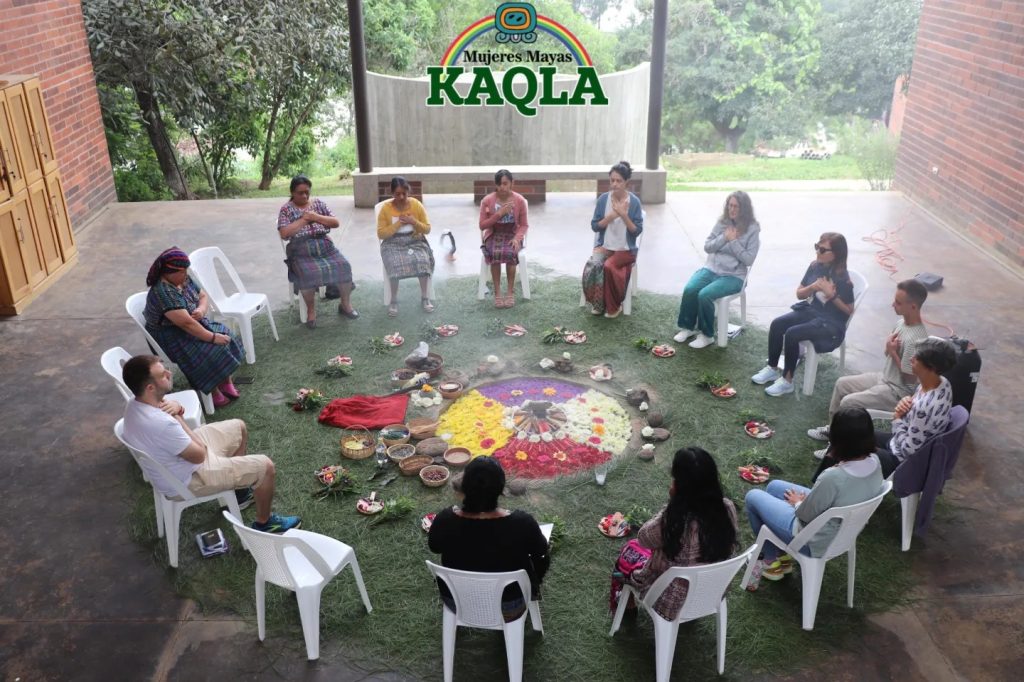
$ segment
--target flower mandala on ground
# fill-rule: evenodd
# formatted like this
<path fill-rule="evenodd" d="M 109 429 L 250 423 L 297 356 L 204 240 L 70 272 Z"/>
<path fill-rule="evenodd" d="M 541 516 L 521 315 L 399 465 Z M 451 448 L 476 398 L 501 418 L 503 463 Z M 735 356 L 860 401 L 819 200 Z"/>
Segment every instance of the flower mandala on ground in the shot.
<path fill-rule="evenodd" d="M 455 447 L 467 447 L 474 455 L 485 454 L 490 455 L 495 449 L 507 443 L 514 432 L 503 425 L 504 417 L 504 407 L 501 403 L 486 397 L 475 389 L 465 394 L 451 405 L 440 417 L 438 431 L 451 434 L 449 445 Z"/>
<path fill-rule="evenodd" d="M 626 411 L 616 400 L 595 390 L 591 389 L 576 397 L 561 404 L 568 418 L 568 423 L 565 428 L 570 438 L 578 442 L 587 442 L 603 451 L 614 454 L 621 452 L 627 445 L 633 431 Z"/>

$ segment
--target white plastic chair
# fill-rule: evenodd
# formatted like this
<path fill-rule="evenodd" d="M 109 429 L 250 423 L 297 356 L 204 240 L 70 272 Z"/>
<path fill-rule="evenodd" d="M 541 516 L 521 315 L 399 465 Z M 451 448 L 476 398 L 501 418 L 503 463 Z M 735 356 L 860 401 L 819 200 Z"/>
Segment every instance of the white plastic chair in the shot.
<path fill-rule="evenodd" d="M 384 304 L 388 306 L 391 302 L 390 279 L 382 259 L 382 274 L 384 285 Z M 427 295 L 431 300 L 436 302 L 436 297 L 433 284 L 434 278 L 432 274 L 428 279 L 428 284 Z M 389 200 L 385 200 L 377 203 L 374 207 L 375 220 L 374 222 L 375 226 L 383 205 Z M 379 240 L 379 244 L 384 242 Z"/>
<path fill-rule="evenodd" d="M 622 312 L 626 315 L 631 315 L 632 309 L 632 299 L 638 286 L 639 268 L 638 270 L 639 260 L 639 250 L 644 232 L 637 236 L 637 245 L 638 251 L 637 258 L 632 267 L 630 275 L 625 298 L 622 305 Z M 587 305 L 585 293 L 581 291 L 579 307 L 583 307 Z M 644 215 L 646 218 L 646 211 Z"/>
<path fill-rule="evenodd" d="M 203 247 L 192 252 L 189 256 L 191 263 L 189 270 L 206 293 L 214 310 L 223 316 L 235 320 L 239 325 L 248 364 L 255 364 L 256 358 L 252 327 L 252 318 L 259 313 L 266 312 L 274 339 L 279 339 L 268 296 L 265 294 L 248 292 L 234 267 L 219 247 Z M 221 284 L 216 267 L 217 261 L 221 264 L 236 289 L 236 293 L 227 295 Z"/>
<path fill-rule="evenodd" d="M 133 356 L 120 346 L 105 350 L 101 357 L 101 364 L 103 368 L 114 381 L 123 398 L 127 401 L 131 401 L 135 397 L 130 390 L 124 383 L 122 377 L 122 371 L 124 364 Z M 200 400 L 195 390 L 187 390 L 167 394 L 164 398 L 180 403 L 185 411 L 183 417 L 186 423 L 193 429 L 197 428 L 205 422 Z"/>
<path fill-rule="evenodd" d="M 255 583 L 258 635 L 262 642 L 265 638 L 265 583 L 269 582 L 296 593 L 308 660 L 319 659 L 319 629 L 321 593 L 324 587 L 347 566 L 351 566 L 364 605 L 368 614 L 372 611 L 354 549 L 348 545 L 328 536 L 293 528 L 280 535 L 259 531 L 242 524 L 236 510 L 222 513 L 231 522 L 242 543 L 256 561 Z"/>
<path fill-rule="evenodd" d="M 813 394 L 819 358 L 811 341 L 803 341 L 799 344 L 804 366 L 803 395 L 809 395 Z M 853 312 L 847 319 L 846 323 L 847 329 L 869 286 L 865 277 L 856 271 L 847 270 L 853 285 L 854 293 L 854 301 Z M 846 340 L 844 334 L 844 341 L 839 345 L 840 357 L 840 370 L 844 369 L 845 363 Z"/>
<path fill-rule="evenodd" d="M 813 630 L 824 571 L 827 561 L 843 554 L 848 553 L 847 588 L 847 606 L 853 608 L 856 562 L 856 542 L 859 535 L 882 500 L 892 489 L 892 482 L 887 480 L 879 494 L 872 498 L 859 504 L 829 509 L 803 528 L 787 545 L 766 524 L 762 526 L 756 540 L 756 549 L 752 554 L 740 586 L 746 588 L 750 580 L 754 565 L 766 542 L 772 542 L 799 563 L 802 580 L 802 629 Z M 811 557 L 799 552 L 830 519 L 841 519 L 841 525 L 824 554 L 819 557 Z"/>
<path fill-rule="evenodd" d="M 517 269 L 517 282 L 520 286 L 523 299 L 529 300 L 531 296 L 529 280 L 529 273 L 527 256 L 525 246 L 519 252 L 518 256 L 519 262 Z M 483 300 L 486 296 L 488 285 L 492 280 L 490 267 L 486 262 L 485 256 L 481 255 L 480 273 L 478 283 L 477 300 Z"/>
<path fill-rule="evenodd" d="M 229 490 L 207 496 L 197 497 L 179 480 L 169 473 L 165 467 L 148 454 L 131 446 L 124 438 L 124 426 L 123 419 L 119 419 L 114 428 L 115 435 L 130 452 L 142 470 L 145 478 L 153 486 L 154 502 L 157 508 L 157 516 L 158 536 L 166 536 L 170 566 L 177 568 L 179 555 L 178 548 L 181 514 L 184 509 L 207 502 L 216 501 L 222 506 L 226 506 L 235 514 L 240 517 L 240 510 L 234 490 Z M 168 496 L 157 489 L 153 481 L 157 477 L 175 492 L 174 496 Z"/>
<path fill-rule="evenodd" d="M 307 320 L 307 312 L 304 300 L 301 295 L 297 293 L 293 282 L 287 280 L 288 292 L 287 296 L 290 303 L 295 302 L 299 312 L 300 323 L 305 324 Z M 279 239 L 284 254 L 287 259 L 287 240 Z M 319 292 L 319 287 L 314 292 L 314 301 Z"/>
<path fill-rule="evenodd" d="M 717 615 L 718 673 L 723 675 L 724 669 L 728 610 L 725 592 L 744 562 L 748 560 L 756 545 L 751 545 L 748 549 L 733 558 L 713 564 L 670 568 L 654 582 L 640 603 L 653 621 L 655 631 L 656 673 L 656 682 L 669 682 L 679 624 L 710 615 Z M 675 579 L 685 579 L 689 584 L 686 599 L 675 620 L 667 620 L 654 610 L 654 605 Z M 631 595 L 636 595 L 635 589 L 627 583 L 622 591 L 609 636 L 613 636 L 618 630 Z"/>
<path fill-rule="evenodd" d="M 445 583 L 452 595 L 456 608 L 455 612 L 442 605 L 443 623 L 443 672 L 445 682 L 452 682 L 456 632 L 458 626 L 503 631 L 505 640 L 510 682 L 521 682 L 526 618 L 528 613 L 533 629 L 543 634 L 543 630 L 538 602 L 533 601 L 528 573 L 524 570 L 499 573 L 485 573 L 465 571 L 448 568 L 426 561 L 427 566 L 431 573 Z M 517 582 L 529 607 L 521 617 L 509 623 L 505 623 L 501 610 L 501 601 L 504 587 Z"/>
<path fill-rule="evenodd" d="M 716 335 L 716 344 L 720 347 L 727 347 L 730 329 L 733 325 L 729 325 L 729 308 L 732 301 L 739 298 L 741 314 L 741 323 L 738 328 L 742 328 L 746 323 L 747 302 L 746 297 L 746 288 L 750 272 L 749 266 L 743 279 L 740 292 L 722 297 L 715 301 L 717 330 Z"/>
<path fill-rule="evenodd" d="M 146 321 L 143 313 L 145 308 L 148 291 L 143 291 L 130 295 L 126 301 L 126 310 L 142 331 L 149 345 L 161 359 L 168 368 L 177 366 L 169 358 L 166 353 L 149 333 L 146 328 Z M 210 394 L 197 391 L 201 400 L 205 412 L 209 415 L 214 414 L 215 408 Z"/>

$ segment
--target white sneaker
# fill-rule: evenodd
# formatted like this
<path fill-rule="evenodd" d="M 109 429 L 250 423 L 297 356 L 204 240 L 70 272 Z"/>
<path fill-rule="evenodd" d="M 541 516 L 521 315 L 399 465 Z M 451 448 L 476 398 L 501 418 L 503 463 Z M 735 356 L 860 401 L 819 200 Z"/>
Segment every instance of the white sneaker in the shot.
<path fill-rule="evenodd" d="M 752 382 L 759 385 L 764 385 L 772 382 L 781 377 L 781 373 L 779 370 L 767 365 L 750 378 Z"/>
<path fill-rule="evenodd" d="M 690 338 L 699 333 L 695 330 L 693 330 L 682 328 L 673 338 L 673 340 L 678 343 L 684 343 Z"/>
<path fill-rule="evenodd" d="M 808 430 L 807 435 L 812 439 L 825 442 L 829 442 L 829 426 L 820 426 Z"/>
<path fill-rule="evenodd" d="M 688 344 L 690 348 L 700 349 L 714 344 L 714 338 L 706 336 L 702 333 L 699 333 L 695 339 Z"/>
<path fill-rule="evenodd" d="M 791 393 L 795 390 L 792 382 L 788 381 L 781 377 L 765 389 L 765 393 L 770 396 L 776 397 Z"/>
<path fill-rule="evenodd" d="M 813 454 L 815 458 L 821 460 L 827 454 L 828 448 L 822 448 L 824 449 L 814 450 Z"/>

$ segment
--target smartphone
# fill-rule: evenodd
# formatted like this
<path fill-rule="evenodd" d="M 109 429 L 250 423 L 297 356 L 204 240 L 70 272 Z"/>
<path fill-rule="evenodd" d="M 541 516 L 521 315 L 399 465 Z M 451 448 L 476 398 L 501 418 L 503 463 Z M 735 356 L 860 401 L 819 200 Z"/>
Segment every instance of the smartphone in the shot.
<path fill-rule="evenodd" d="M 253 384 L 254 382 L 254 378 L 250 376 L 237 376 L 233 378 L 233 383 L 242 385 Z"/>

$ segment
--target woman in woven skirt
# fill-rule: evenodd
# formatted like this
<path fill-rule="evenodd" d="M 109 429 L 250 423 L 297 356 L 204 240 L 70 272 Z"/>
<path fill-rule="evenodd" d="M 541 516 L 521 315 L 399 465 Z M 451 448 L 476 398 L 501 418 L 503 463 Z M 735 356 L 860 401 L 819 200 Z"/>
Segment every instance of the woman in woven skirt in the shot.
<path fill-rule="evenodd" d="M 338 313 L 350 319 L 358 319 L 359 313 L 351 306 L 350 293 L 355 288 L 351 266 L 328 237 L 329 230 L 339 227 L 339 221 L 323 201 L 317 198 L 311 199 L 310 194 L 312 183 L 306 176 L 298 175 L 293 178 L 290 184 L 291 200 L 280 209 L 277 227 L 281 238 L 287 240 L 286 259 L 289 281 L 293 283 L 300 293 L 307 308 L 307 328 L 316 328 L 315 292 L 321 286 L 336 285 L 340 294 Z"/>
<path fill-rule="evenodd" d="M 528 227 L 528 204 L 523 196 L 513 190 L 514 179 L 510 171 L 502 169 L 495 174 L 496 191 L 489 194 L 481 201 L 479 227 L 482 232 L 482 250 L 485 261 L 490 267 L 494 294 L 494 305 L 498 308 L 509 308 L 514 306 L 514 286 L 520 251 L 523 247 Z M 505 264 L 507 283 L 507 295 L 501 296 L 501 264 Z"/>
<path fill-rule="evenodd" d="M 218 408 L 227 405 L 230 399 L 239 398 L 239 393 L 232 380 L 232 375 L 242 362 L 243 347 L 226 326 L 207 317 L 209 306 L 208 297 L 186 273 L 190 263 L 188 255 L 176 247 L 171 247 L 159 255 L 150 268 L 146 280 L 149 290 L 144 311 L 146 329 L 167 355 L 170 360 L 178 365 L 194 389 L 211 395 L 214 406 Z"/>
<path fill-rule="evenodd" d="M 399 280 L 414 277 L 418 278 L 421 291 L 421 304 L 424 311 L 430 314 L 435 308 L 429 296 L 429 286 L 435 263 L 433 253 L 426 237 L 432 229 L 423 206 L 416 198 L 410 196 L 410 185 L 403 177 L 394 177 L 391 181 L 392 199 L 382 203 L 377 220 L 377 236 L 381 241 L 381 255 L 390 285 L 390 302 L 388 306 L 388 317 L 396 317 L 398 313 L 397 293 Z"/>
<path fill-rule="evenodd" d="M 598 199 L 592 219 L 591 227 L 595 235 L 593 252 L 584 269 L 582 279 L 583 292 L 593 314 L 613 318 L 618 316 L 621 312 L 638 250 L 637 239 L 643 230 L 643 209 L 639 198 L 626 188 L 633 171 L 627 161 L 621 161 L 613 166 L 609 172 L 611 191 L 602 194 Z"/>

